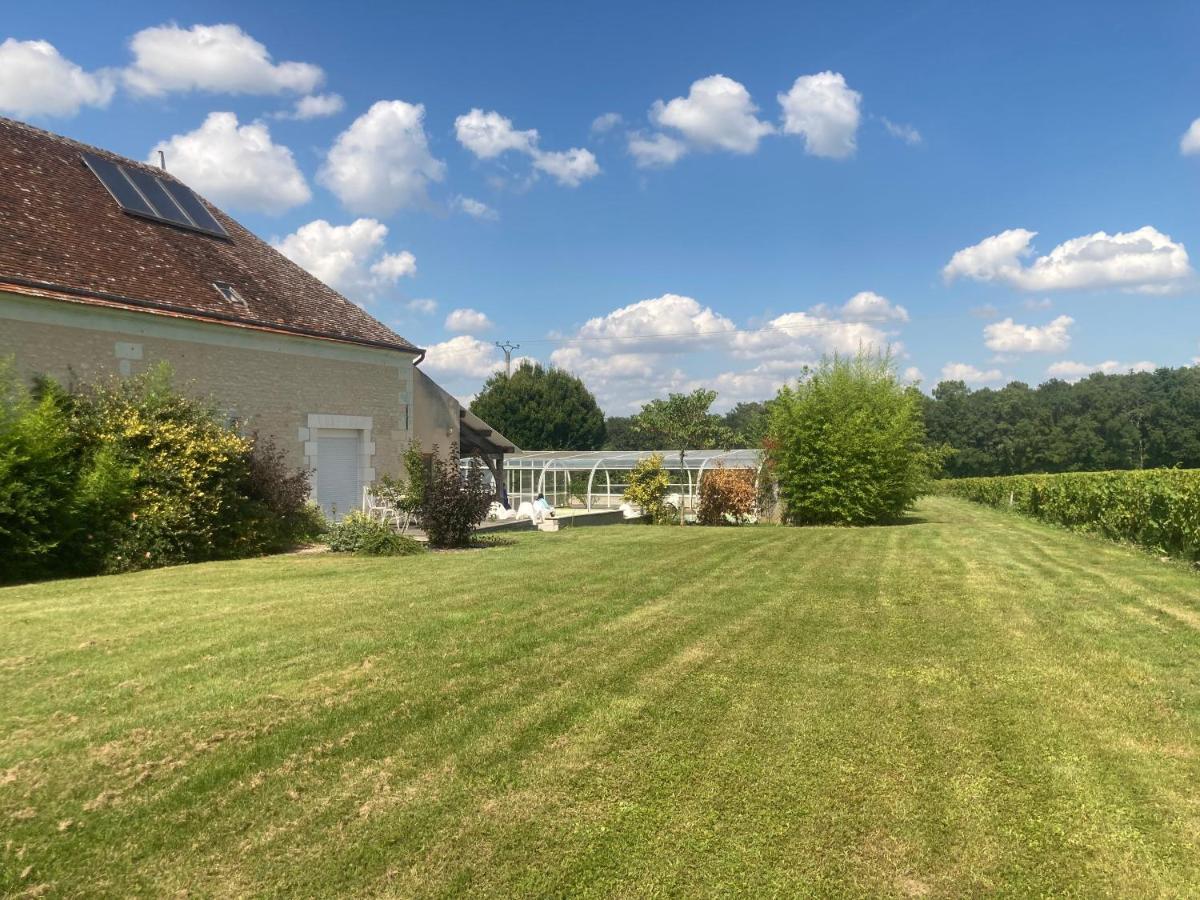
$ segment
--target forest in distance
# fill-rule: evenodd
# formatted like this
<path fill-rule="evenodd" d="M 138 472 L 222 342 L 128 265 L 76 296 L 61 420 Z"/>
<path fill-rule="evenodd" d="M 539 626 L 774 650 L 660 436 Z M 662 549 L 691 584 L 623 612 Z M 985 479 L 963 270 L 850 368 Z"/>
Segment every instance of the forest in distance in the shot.
<path fill-rule="evenodd" d="M 1054 378 L 1035 387 L 1015 381 L 1001 388 L 971 388 L 961 381 L 941 381 L 923 400 L 928 443 L 953 449 L 944 466 L 944 476 L 959 477 L 1171 467 L 1200 468 L 1200 365 L 1126 374 L 1095 374 L 1073 383 Z M 769 401 L 739 403 L 722 417 L 739 446 L 762 446 L 770 405 Z M 607 417 L 606 449 L 660 449 L 653 436 L 633 429 L 633 417 Z"/>

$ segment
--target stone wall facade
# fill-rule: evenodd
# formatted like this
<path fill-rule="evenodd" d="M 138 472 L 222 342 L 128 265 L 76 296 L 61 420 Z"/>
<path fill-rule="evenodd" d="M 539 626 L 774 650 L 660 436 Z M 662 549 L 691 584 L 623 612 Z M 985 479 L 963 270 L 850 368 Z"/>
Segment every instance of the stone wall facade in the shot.
<path fill-rule="evenodd" d="M 164 360 L 172 366 L 176 386 L 183 392 L 213 400 L 220 409 L 242 421 L 244 432 L 270 436 L 292 465 L 316 470 L 316 429 L 325 427 L 363 430 L 362 478 L 368 484 L 379 474 L 400 474 L 401 454 L 412 438 L 413 354 L 319 339 L 291 336 L 180 318 L 0 292 L 0 357 L 13 357 L 20 376 L 48 375 L 65 384 L 137 374 Z"/>

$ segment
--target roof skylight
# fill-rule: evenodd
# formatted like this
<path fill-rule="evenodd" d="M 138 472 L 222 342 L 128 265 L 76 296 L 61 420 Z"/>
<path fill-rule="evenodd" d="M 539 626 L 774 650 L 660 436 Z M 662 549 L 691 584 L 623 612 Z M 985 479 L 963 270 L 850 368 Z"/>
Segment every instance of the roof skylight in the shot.
<path fill-rule="evenodd" d="M 247 305 L 244 299 L 230 283 L 222 281 L 213 282 L 214 286 L 224 299 L 228 302 L 246 309 Z"/>

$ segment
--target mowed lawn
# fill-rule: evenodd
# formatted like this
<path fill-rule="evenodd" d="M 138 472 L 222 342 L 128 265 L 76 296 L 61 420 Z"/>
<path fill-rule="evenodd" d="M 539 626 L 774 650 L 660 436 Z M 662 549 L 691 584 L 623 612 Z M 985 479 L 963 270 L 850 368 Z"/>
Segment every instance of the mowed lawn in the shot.
<path fill-rule="evenodd" d="M 842 895 L 953 896 L 976 893 L 1194 896 L 1200 875 L 1200 576 L 1141 554 L 955 500 L 926 499 L 911 525 L 866 529 L 677 529 L 627 526 L 520 535 L 510 547 L 387 561 L 307 554 L 0 590 L 0 892 L 61 896 L 196 895 Z"/>

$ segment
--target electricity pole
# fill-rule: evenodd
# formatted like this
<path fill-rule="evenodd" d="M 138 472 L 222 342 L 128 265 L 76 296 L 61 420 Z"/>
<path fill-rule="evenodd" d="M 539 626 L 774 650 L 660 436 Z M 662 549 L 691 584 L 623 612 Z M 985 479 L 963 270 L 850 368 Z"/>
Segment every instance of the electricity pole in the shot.
<path fill-rule="evenodd" d="M 511 367 L 512 351 L 519 348 L 520 344 L 515 344 L 508 341 L 502 342 L 498 341 L 494 344 L 504 352 L 506 363 L 506 377 L 511 377 Z"/>

